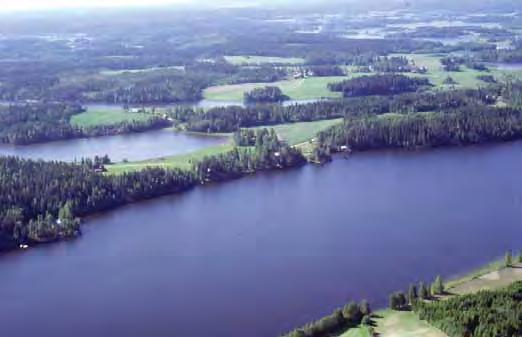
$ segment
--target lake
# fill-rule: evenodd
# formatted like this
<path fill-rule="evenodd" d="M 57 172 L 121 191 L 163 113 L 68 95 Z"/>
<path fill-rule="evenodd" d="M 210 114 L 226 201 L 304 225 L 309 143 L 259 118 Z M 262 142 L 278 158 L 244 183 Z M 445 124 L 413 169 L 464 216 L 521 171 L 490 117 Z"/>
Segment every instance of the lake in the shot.
<path fill-rule="evenodd" d="M 96 155 L 102 156 L 106 154 L 116 163 L 125 160 L 136 161 L 188 153 L 197 150 L 227 142 L 226 137 L 208 136 L 178 132 L 168 129 L 121 135 L 76 139 L 28 145 L 18 145 L 0 144 L 0 155 L 10 155 L 22 157 L 49 160 L 72 161 L 76 159 L 87 158 L 92 158 Z"/>
<path fill-rule="evenodd" d="M 270 337 L 327 314 L 350 300 L 370 299 L 373 307 L 385 306 L 390 292 L 407 288 L 410 282 L 430 281 L 439 273 L 447 277 L 475 268 L 503 254 L 508 249 L 522 248 L 522 142 L 488 146 L 450 149 L 418 153 L 384 152 L 357 154 L 347 160 L 339 159 L 323 167 L 309 166 L 297 170 L 259 175 L 228 183 L 198 188 L 187 193 L 135 204 L 89 219 L 80 239 L 9 254 L 0 258 L 0 323 L 3 335 L 11 337 L 113 337 L 173 337 Z"/>

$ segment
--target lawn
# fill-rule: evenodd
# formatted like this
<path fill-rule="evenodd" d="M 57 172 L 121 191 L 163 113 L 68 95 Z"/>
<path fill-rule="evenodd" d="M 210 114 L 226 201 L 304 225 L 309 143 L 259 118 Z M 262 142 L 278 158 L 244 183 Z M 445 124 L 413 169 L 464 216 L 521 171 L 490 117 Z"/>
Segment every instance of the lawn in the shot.
<path fill-rule="evenodd" d="M 151 118 L 151 116 L 147 114 L 139 113 L 127 112 L 123 110 L 89 110 L 78 115 L 74 115 L 71 119 L 71 124 L 75 126 L 88 128 L 89 127 L 104 125 L 113 125 L 118 124 L 123 122 L 140 121 L 145 121 Z"/>
<path fill-rule="evenodd" d="M 285 58 L 287 57 L 280 57 L 258 56 L 225 56 L 225 60 L 230 63 L 236 65 L 249 65 L 272 64 L 286 64 L 293 65 L 304 64 L 305 60 L 303 58 L 291 57 Z"/>
<path fill-rule="evenodd" d="M 136 162 L 118 163 L 106 166 L 109 174 L 121 174 L 127 172 L 139 171 L 148 167 L 159 167 L 175 169 L 175 168 L 188 170 L 192 168 L 193 163 L 204 158 L 204 157 L 209 156 L 216 155 L 227 152 L 233 149 L 233 145 L 227 144 L 208 148 L 186 154 L 161 158 L 146 160 L 147 161 Z"/>
<path fill-rule="evenodd" d="M 231 85 L 216 86 L 208 88 L 204 92 L 204 98 L 216 101 L 231 101 L 242 102 L 245 93 L 254 89 L 267 86 L 275 86 L 280 87 L 284 94 L 295 100 L 308 100 L 324 98 L 338 98 L 342 96 L 341 93 L 331 92 L 327 86 L 329 83 L 341 81 L 350 77 L 311 77 L 303 79 L 297 79 L 287 80 L 271 83 L 250 83 Z"/>

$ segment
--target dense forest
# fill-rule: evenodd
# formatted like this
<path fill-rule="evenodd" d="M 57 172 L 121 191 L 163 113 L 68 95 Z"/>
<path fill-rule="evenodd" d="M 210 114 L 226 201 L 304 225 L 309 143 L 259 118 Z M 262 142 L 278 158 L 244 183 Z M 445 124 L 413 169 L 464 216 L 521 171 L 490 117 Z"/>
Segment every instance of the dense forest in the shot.
<path fill-rule="evenodd" d="M 392 95 L 410 92 L 414 92 L 422 88 L 430 85 L 429 80 L 425 78 L 414 78 L 402 75 L 392 74 L 386 74 L 384 75 L 380 75 L 364 76 L 351 79 L 336 83 L 332 83 L 328 85 L 330 90 L 336 92 L 342 92 L 345 97 L 370 96 L 373 95 Z"/>
<path fill-rule="evenodd" d="M 306 163 L 306 160 L 300 151 L 281 142 L 273 129 L 259 129 L 254 132 L 254 139 L 249 139 L 245 144 L 245 139 L 244 135 L 251 135 L 251 133 L 242 133 L 243 137 L 234 137 L 242 145 L 246 145 L 250 147 L 236 147 L 234 150 L 227 153 L 205 158 L 195 164 L 195 170 L 197 178 L 203 183 L 224 181 L 261 171 L 275 169 L 282 169 L 300 166 Z"/>
<path fill-rule="evenodd" d="M 252 89 L 254 90 L 244 93 L 244 101 L 246 104 L 269 103 L 279 103 L 289 99 L 289 97 L 283 94 L 282 90 L 278 87 L 272 86 L 265 86 L 267 87 Z"/>
<path fill-rule="evenodd" d="M 102 136 L 133 132 L 139 132 L 154 129 L 162 128 L 170 125 L 168 120 L 155 116 L 151 116 L 147 120 L 139 121 L 132 121 L 124 122 L 112 125 L 102 125 L 85 128 L 73 126 L 70 122 L 70 118 L 74 115 L 81 113 L 85 111 L 80 105 L 75 104 L 53 103 L 31 103 L 29 104 L 11 104 L 4 106 L 0 106 L 0 142 L 14 144 L 28 144 L 84 137 Z"/>
<path fill-rule="evenodd" d="M 184 123 L 186 128 L 191 131 L 215 133 L 216 132 L 234 132 L 241 128 L 288 123 L 311 121 L 366 115 L 376 115 L 394 112 L 398 113 L 435 111 L 472 105 L 492 104 L 500 94 L 501 88 L 497 87 L 490 87 L 472 90 L 456 90 L 440 92 L 409 93 L 393 96 L 368 96 L 348 98 L 341 100 L 327 100 L 304 104 L 297 104 L 285 106 L 275 104 L 250 106 L 245 107 L 233 106 L 214 108 L 205 111 L 182 107 L 168 111 L 167 115 L 180 123 Z"/>
<path fill-rule="evenodd" d="M 176 170 L 165 170 L 157 168 L 146 169 L 142 171 L 115 176 L 108 176 L 95 173 L 92 162 L 88 160 L 77 163 L 44 162 L 8 157 L 0 157 L 0 231 L 1 241 L 0 250 L 11 248 L 16 244 L 46 241 L 50 241 L 76 234 L 78 230 L 75 218 L 110 209 L 130 202 L 176 192 L 189 188 L 195 184 L 195 178 L 192 173 Z M 62 212 L 68 214 L 66 219 L 59 217 Z"/>
<path fill-rule="evenodd" d="M 522 137 L 522 110 L 511 108 L 499 108 L 484 106 L 470 106 L 444 112 L 414 113 L 400 115 L 396 114 L 380 116 L 369 116 L 348 119 L 343 123 L 319 134 L 317 147 L 324 152 L 335 151 L 344 146 L 349 150 L 358 151 L 392 148 L 404 148 L 411 149 L 431 147 L 463 145 L 489 142 L 514 140 Z"/>
<path fill-rule="evenodd" d="M 451 337 L 471 336 L 480 337 L 517 337 L 522 336 L 522 282 L 517 282 L 506 289 L 493 291 L 482 291 L 475 294 L 460 296 L 437 302 L 417 302 L 414 308 L 420 319 L 428 321 L 432 325 L 440 329 Z"/>

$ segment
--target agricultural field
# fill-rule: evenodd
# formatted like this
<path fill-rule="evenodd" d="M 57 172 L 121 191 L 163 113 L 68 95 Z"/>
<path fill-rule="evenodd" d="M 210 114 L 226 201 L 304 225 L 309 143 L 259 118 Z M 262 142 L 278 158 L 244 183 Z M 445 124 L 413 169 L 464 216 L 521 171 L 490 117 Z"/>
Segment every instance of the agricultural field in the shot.
<path fill-rule="evenodd" d="M 224 56 L 225 60 L 230 63 L 236 65 L 242 65 L 246 66 L 268 64 L 293 65 L 297 65 L 304 64 L 305 60 L 303 58 L 293 57 L 280 57 L 258 56 Z"/>
<path fill-rule="evenodd" d="M 168 157 L 152 159 L 139 162 L 125 162 L 113 164 L 107 166 L 108 174 L 121 174 L 127 172 L 133 172 L 142 170 L 149 167 L 158 167 L 174 169 L 178 169 L 191 170 L 193 163 L 204 158 L 204 157 L 216 155 L 227 152 L 233 149 L 233 145 L 227 144 L 208 148 L 186 154 Z"/>
<path fill-rule="evenodd" d="M 483 72 L 468 68 L 464 66 L 461 66 L 461 71 L 455 72 L 450 72 L 444 71 L 440 62 L 440 58 L 448 55 L 424 54 L 395 54 L 391 56 L 402 56 L 414 61 L 417 66 L 425 66 L 429 71 L 425 74 L 409 74 L 412 76 L 425 77 L 429 79 L 431 83 L 440 89 L 447 89 L 447 85 L 442 82 L 449 76 L 454 79 L 457 83 L 454 87 L 459 88 L 476 88 L 485 85 L 485 83 L 477 78 L 477 76 L 484 75 L 492 75 L 500 81 L 503 77 L 505 73 L 494 68 L 489 70 L 491 72 Z"/>
<path fill-rule="evenodd" d="M 291 145 L 296 145 L 304 143 L 310 141 L 318 133 L 334 125 L 341 123 L 343 119 L 335 119 L 331 120 L 326 120 L 310 122 L 305 122 L 288 124 L 278 125 L 273 127 L 277 134 L 280 139 L 285 141 Z"/>
<path fill-rule="evenodd" d="M 75 126 L 86 128 L 99 126 L 120 124 L 121 122 L 146 121 L 152 117 L 148 114 L 130 112 L 126 112 L 124 109 L 119 110 L 113 109 L 115 110 L 89 110 L 80 114 L 76 115 L 71 118 L 71 124 Z"/>
<path fill-rule="evenodd" d="M 245 93 L 254 89 L 266 86 L 276 86 L 280 88 L 284 94 L 288 96 L 293 100 L 309 100 L 325 98 L 340 98 L 343 94 L 330 91 L 327 86 L 329 83 L 341 81 L 350 78 L 350 76 L 344 77 L 311 77 L 303 79 L 295 79 L 282 81 L 271 83 L 251 83 L 232 85 L 215 86 L 208 88 L 204 91 L 204 98 L 209 100 L 220 101 L 235 101 L 239 102 L 243 101 Z"/>

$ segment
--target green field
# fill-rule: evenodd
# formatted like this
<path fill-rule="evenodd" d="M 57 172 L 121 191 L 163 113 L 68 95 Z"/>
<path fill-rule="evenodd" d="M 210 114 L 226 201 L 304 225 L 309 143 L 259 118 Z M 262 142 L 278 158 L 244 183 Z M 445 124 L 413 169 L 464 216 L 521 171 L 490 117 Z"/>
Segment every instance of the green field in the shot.
<path fill-rule="evenodd" d="M 107 166 L 108 174 L 121 174 L 127 172 L 139 171 L 148 167 L 159 167 L 175 169 L 183 169 L 188 170 L 192 168 L 193 163 L 208 156 L 216 155 L 227 152 L 233 149 L 233 145 L 227 144 L 208 148 L 186 154 L 168 157 L 154 159 L 138 162 L 118 163 Z"/>
<path fill-rule="evenodd" d="M 368 328 L 361 326 L 363 327 L 354 328 L 350 329 L 338 337 L 372 337 L 372 336 Z"/>
<path fill-rule="evenodd" d="M 325 120 L 310 122 L 304 122 L 278 125 L 273 127 L 277 134 L 280 139 L 286 141 L 290 145 L 295 145 L 307 142 L 316 136 L 316 134 L 334 125 L 341 123 L 343 119 L 339 118 L 341 119 Z"/>
<path fill-rule="evenodd" d="M 151 118 L 151 116 L 147 114 L 139 113 L 127 112 L 123 110 L 88 110 L 88 111 L 75 115 L 71 118 L 71 124 L 75 126 L 89 128 L 87 127 L 92 127 L 104 125 L 112 125 L 119 124 L 123 122 L 140 121 L 145 121 Z"/>
<path fill-rule="evenodd" d="M 327 86 L 329 83 L 341 81 L 351 77 L 310 77 L 303 79 L 297 79 L 287 80 L 271 83 L 249 83 L 233 85 L 214 86 L 209 88 L 204 91 L 204 98 L 217 101 L 233 101 L 242 102 L 244 98 L 245 93 L 256 88 L 261 88 L 267 86 L 276 86 L 280 88 L 284 94 L 295 100 L 307 100 L 325 98 L 340 98 L 343 94 L 330 91 Z"/>
<path fill-rule="evenodd" d="M 236 65 L 249 65 L 272 64 L 282 64 L 293 65 L 304 64 L 305 60 L 303 58 L 291 57 L 285 58 L 287 57 L 279 57 L 257 56 L 225 56 L 225 60 L 230 63 Z"/>
<path fill-rule="evenodd" d="M 107 166 L 108 172 L 112 174 L 120 174 L 126 172 L 138 171 L 147 167 L 158 167 L 171 168 L 190 169 L 195 161 L 197 161 L 205 157 L 220 154 L 229 151 L 233 149 L 233 145 L 230 142 L 229 144 L 211 147 L 186 154 L 161 158 L 156 158 L 138 162 L 134 162 L 118 163 Z M 295 145 L 305 143 L 310 140 L 319 132 L 333 125 L 340 123 L 343 119 L 335 119 L 331 120 L 325 120 L 319 121 L 277 125 L 273 127 L 280 138 L 291 145 Z M 221 136 L 230 136 L 230 134 L 221 134 Z"/>
<path fill-rule="evenodd" d="M 403 56 L 414 61 L 417 66 L 423 66 L 428 69 L 428 73 L 424 74 L 410 74 L 410 76 L 426 77 L 438 88 L 444 88 L 448 87 L 442 82 L 449 76 L 453 78 L 457 83 L 456 88 L 475 88 L 486 84 L 476 77 L 482 75 L 492 75 L 501 80 L 504 74 L 496 69 L 493 69 L 489 72 L 482 72 L 468 68 L 464 66 L 461 66 L 461 71 L 457 72 L 447 72 L 443 70 L 440 60 L 444 55 L 422 54 L 395 54 L 391 56 Z"/>

